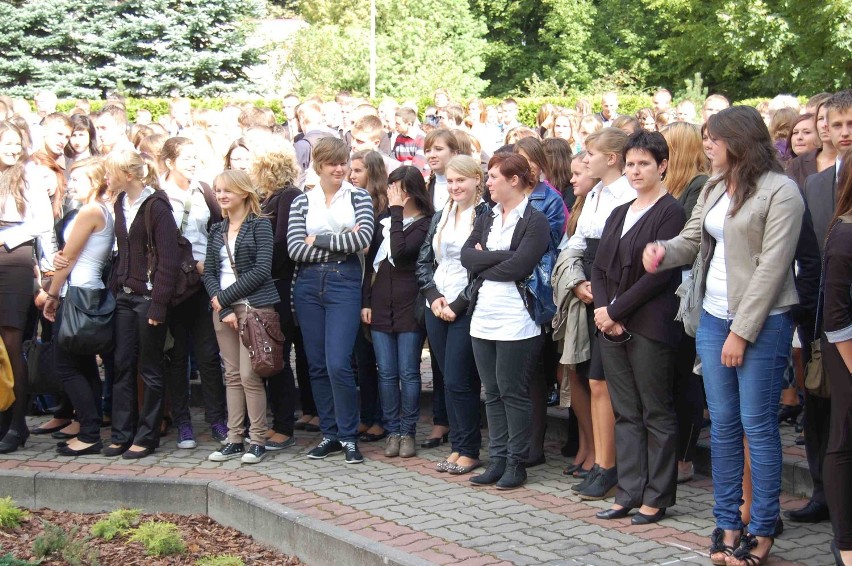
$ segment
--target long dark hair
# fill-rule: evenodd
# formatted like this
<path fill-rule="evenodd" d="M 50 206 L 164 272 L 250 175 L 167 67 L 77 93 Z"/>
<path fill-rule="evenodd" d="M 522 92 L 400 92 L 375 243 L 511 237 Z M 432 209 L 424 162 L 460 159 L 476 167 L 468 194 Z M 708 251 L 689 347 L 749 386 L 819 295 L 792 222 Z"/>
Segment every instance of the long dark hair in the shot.
<path fill-rule="evenodd" d="M 548 138 L 542 141 L 544 153 L 547 159 L 546 178 L 549 183 L 555 188 L 561 192 L 571 189 L 571 185 L 570 180 L 572 176 L 571 168 L 572 156 L 571 146 L 569 142 L 561 138 Z"/>
<path fill-rule="evenodd" d="M 388 184 L 387 170 L 383 158 L 379 152 L 372 150 L 363 150 L 352 154 L 350 161 L 359 160 L 363 162 L 367 176 L 366 186 L 361 188 L 365 189 L 370 195 L 373 202 L 374 211 L 378 214 L 386 209 L 388 204 L 387 192 Z"/>
<path fill-rule="evenodd" d="M 852 213 L 852 158 L 847 158 L 842 160 L 838 177 L 837 192 L 837 204 L 831 226 L 841 216 Z"/>
<path fill-rule="evenodd" d="M 755 108 L 748 106 L 732 106 L 710 117 L 707 123 L 707 132 L 713 139 L 720 139 L 727 144 L 727 157 L 728 169 L 719 177 L 709 182 L 706 191 L 710 191 L 724 179 L 728 187 L 734 186 L 730 215 L 734 216 L 740 209 L 746 200 L 754 194 L 758 177 L 769 171 L 783 173 L 783 169 L 777 158 L 777 153 L 763 119 Z"/>
<path fill-rule="evenodd" d="M 96 129 L 90 118 L 81 114 L 73 114 L 70 118 L 72 133 L 78 131 L 84 131 L 88 132 L 89 138 L 89 152 L 91 156 L 96 156 L 100 154 L 97 145 Z M 76 156 L 69 142 L 65 147 L 65 155 L 72 158 Z"/>
<path fill-rule="evenodd" d="M 388 184 L 397 182 L 401 182 L 403 189 L 414 201 L 417 208 L 421 214 L 431 217 L 434 213 L 432 200 L 426 189 L 426 184 L 418 168 L 411 166 L 402 166 L 391 172 L 388 178 Z"/>
<path fill-rule="evenodd" d="M 545 178 L 549 178 L 550 174 L 549 165 L 541 140 L 534 137 L 525 137 L 515 141 L 513 148 L 513 153 L 518 153 L 522 150 L 528 156 L 530 161 L 536 164 Z"/>

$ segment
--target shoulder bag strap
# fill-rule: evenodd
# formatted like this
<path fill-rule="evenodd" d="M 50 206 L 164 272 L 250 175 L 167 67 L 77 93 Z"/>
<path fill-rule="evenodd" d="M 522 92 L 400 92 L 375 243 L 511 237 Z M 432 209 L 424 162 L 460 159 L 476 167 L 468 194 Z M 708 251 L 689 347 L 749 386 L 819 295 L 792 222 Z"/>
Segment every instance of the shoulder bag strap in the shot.
<path fill-rule="evenodd" d="M 229 237 L 229 221 L 226 225 L 226 229 L 223 235 L 224 244 L 229 260 L 231 267 L 234 272 L 236 278 L 238 278 L 239 274 L 235 264 L 234 258 L 228 241 Z"/>
<path fill-rule="evenodd" d="M 147 239 L 147 246 L 149 250 L 147 272 L 148 285 L 149 291 L 152 287 L 152 276 L 154 272 L 155 265 L 156 247 L 153 236 L 153 230 L 151 218 L 153 202 L 150 195 L 142 205 L 145 207 L 144 216 L 144 223 Z M 128 241 L 129 237 L 130 226 L 128 226 Z"/>
<path fill-rule="evenodd" d="M 190 213 L 192 206 L 192 191 L 196 189 L 190 187 L 189 193 L 185 202 L 184 203 L 184 210 L 179 230 L 180 233 L 183 237 L 189 219 Z"/>

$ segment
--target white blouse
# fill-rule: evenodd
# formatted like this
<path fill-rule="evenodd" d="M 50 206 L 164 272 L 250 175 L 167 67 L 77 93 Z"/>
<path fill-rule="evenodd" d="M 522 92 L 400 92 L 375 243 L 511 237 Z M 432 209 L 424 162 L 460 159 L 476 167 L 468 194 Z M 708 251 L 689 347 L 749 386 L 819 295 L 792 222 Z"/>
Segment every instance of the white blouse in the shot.
<path fill-rule="evenodd" d="M 325 194 L 319 185 L 306 192 L 308 203 L 308 209 L 306 217 L 306 231 L 308 235 L 339 234 L 353 229 L 355 225 L 355 211 L 352 204 L 351 192 L 355 187 L 345 180 L 339 190 L 333 195 L 331 204 L 327 206 Z"/>
<path fill-rule="evenodd" d="M 6 197 L 0 217 L 0 221 L 16 224 L 0 229 L 0 238 L 7 249 L 12 249 L 38 237 L 49 242 L 53 233 L 54 218 L 50 198 L 44 188 L 25 182 L 24 197 L 26 204 L 23 214 L 19 213 L 14 197 L 10 195 Z M 25 177 L 31 176 L 31 168 L 27 167 Z"/>
<path fill-rule="evenodd" d="M 456 224 L 456 209 L 454 204 L 440 232 L 436 233 L 432 242 L 433 249 L 438 265 L 434 273 L 434 280 L 437 290 L 450 302 L 456 300 L 468 283 L 468 272 L 462 265 L 460 261 L 461 248 L 470 235 L 475 217 L 475 206 L 471 206 L 468 210 L 462 211 L 460 224 Z M 440 235 L 440 243 L 438 239 Z"/>
<path fill-rule="evenodd" d="M 577 227 L 575 232 L 568 241 L 567 247 L 582 251 L 586 249 L 586 238 L 599 239 L 602 234 L 606 221 L 615 208 L 633 200 L 637 197 L 637 193 L 630 185 L 626 177 L 622 175 L 610 185 L 606 186 L 600 181 L 588 195 L 577 223 Z"/>

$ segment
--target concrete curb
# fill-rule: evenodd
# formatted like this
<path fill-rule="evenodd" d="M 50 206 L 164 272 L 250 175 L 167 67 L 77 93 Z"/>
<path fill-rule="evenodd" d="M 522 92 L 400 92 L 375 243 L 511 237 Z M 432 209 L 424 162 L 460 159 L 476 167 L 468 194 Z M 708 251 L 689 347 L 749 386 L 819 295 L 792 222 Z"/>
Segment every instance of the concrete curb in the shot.
<path fill-rule="evenodd" d="M 65 511 L 91 513 L 111 511 L 121 507 L 138 508 L 151 513 L 205 514 L 223 525 L 230 526 L 283 553 L 297 556 L 308 565 L 363 566 L 429 566 L 433 563 L 321 521 L 224 482 L 151 477 L 129 477 L 113 475 L 79 474 L 6 470 L 0 470 L 0 497 L 12 497 L 18 505 L 32 509 L 45 507 Z"/>

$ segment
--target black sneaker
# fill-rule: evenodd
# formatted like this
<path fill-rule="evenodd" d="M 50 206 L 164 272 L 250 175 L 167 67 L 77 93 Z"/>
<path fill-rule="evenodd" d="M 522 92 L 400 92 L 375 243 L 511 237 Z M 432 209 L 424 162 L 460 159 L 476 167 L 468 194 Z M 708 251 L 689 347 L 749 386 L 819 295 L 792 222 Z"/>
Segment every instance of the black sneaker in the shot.
<path fill-rule="evenodd" d="M 525 465 L 521 462 L 510 460 L 508 460 L 506 466 L 504 473 L 500 479 L 496 484 L 496 488 L 502 490 L 509 490 L 518 488 L 525 484 L 527 479 L 527 474 Z"/>
<path fill-rule="evenodd" d="M 242 443 L 228 443 L 221 449 L 212 453 L 208 457 L 208 461 L 223 462 L 242 457 L 246 453 Z"/>
<path fill-rule="evenodd" d="M 324 459 L 329 455 L 341 451 L 342 449 L 341 443 L 336 440 L 329 439 L 324 437 L 317 446 L 308 453 L 307 457 L 311 459 Z"/>
<path fill-rule="evenodd" d="M 469 481 L 475 485 L 491 485 L 497 483 L 502 477 L 506 469 L 506 458 L 491 458 L 487 467 L 484 473 L 471 477 Z"/>
<path fill-rule="evenodd" d="M 584 500 L 599 500 L 614 496 L 618 483 L 616 466 L 608 469 L 599 468 L 599 472 L 593 481 L 583 490 L 578 492 L 579 497 Z"/>
<path fill-rule="evenodd" d="M 571 487 L 571 490 L 575 492 L 580 492 L 587 488 L 594 480 L 599 473 L 601 469 L 599 465 L 594 464 L 592 468 L 588 473 L 586 477 L 579 483 Z"/>
<path fill-rule="evenodd" d="M 265 447 L 257 444 L 251 444 L 248 451 L 243 454 L 241 458 L 241 462 L 245 464 L 252 464 L 261 462 L 265 458 L 266 454 Z"/>
<path fill-rule="evenodd" d="M 344 452 L 345 456 L 345 464 L 358 464 L 363 462 L 363 457 L 358 448 L 356 442 L 341 442 L 340 444 Z"/>

